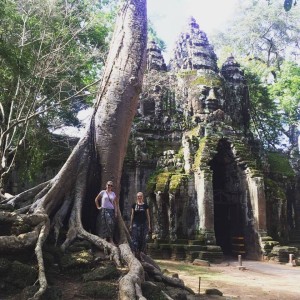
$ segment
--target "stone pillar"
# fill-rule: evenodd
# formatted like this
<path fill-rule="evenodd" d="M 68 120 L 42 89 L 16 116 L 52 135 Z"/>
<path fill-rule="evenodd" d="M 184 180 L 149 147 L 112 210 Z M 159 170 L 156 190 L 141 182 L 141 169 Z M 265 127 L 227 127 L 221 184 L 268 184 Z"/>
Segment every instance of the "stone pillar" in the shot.
<path fill-rule="evenodd" d="M 155 193 L 156 198 L 157 212 L 157 238 L 160 239 L 165 239 L 166 237 L 166 227 L 165 229 L 166 222 L 164 213 L 163 208 L 163 193 L 160 191 L 159 191 Z"/>
<path fill-rule="evenodd" d="M 255 222 L 254 227 L 255 225 L 255 229 L 262 233 L 266 232 L 267 231 L 266 220 L 266 203 L 264 189 L 264 182 L 262 177 L 251 177 L 249 173 L 247 175 L 247 179 L 249 190 L 250 201 L 252 205 L 253 209 L 253 214 Z"/>
<path fill-rule="evenodd" d="M 169 193 L 169 205 L 168 209 L 169 227 L 169 233 L 170 241 L 175 241 L 177 238 L 176 229 L 177 231 L 177 217 L 176 204 L 175 200 L 176 200 L 175 194 Z"/>
<path fill-rule="evenodd" d="M 252 225 L 253 231 L 253 238 L 251 247 L 251 251 L 247 254 L 249 258 L 258 259 L 262 259 L 263 252 L 264 252 L 263 248 L 262 237 L 267 236 L 266 219 L 266 203 L 264 189 L 264 183 L 262 177 L 251 177 L 251 173 L 247 171 L 247 181 L 249 192 L 250 203 L 252 207 L 253 219 Z"/>
<path fill-rule="evenodd" d="M 215 244 L 216 242 L 215 234 L 214 229 L 214 202 L 213 195 L 212 174 L 212 170 L 200 170 L 199 173 L 195 174 L 195 186 L 197 195 L 197 199 L 199 216 L 199 233 L 204 236 L 205 240 L 207 244 Z"/>

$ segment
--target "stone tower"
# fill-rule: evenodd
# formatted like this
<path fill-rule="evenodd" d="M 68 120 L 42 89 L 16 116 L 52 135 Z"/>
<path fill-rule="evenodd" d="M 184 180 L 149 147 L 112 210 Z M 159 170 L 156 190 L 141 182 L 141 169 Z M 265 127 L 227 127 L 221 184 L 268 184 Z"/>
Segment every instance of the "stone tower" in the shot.
<path fill-rule="evenodd" d="M 231 55 L 218 71 L 217 57 L 205 34 L 193 18 L 188 21 L 187 31 L 179 35 L 168 70 L 166 66 L 160 50 L 154 41 L 150 41 L 148 48 L 148 67 L 145 77 L 143 91 L 140 98 L 140 104 L 133 127 L 129 148 L 124 168 L 121 200 L 124 218 L 129 218 L 130 208 L 138 191 L 145 192 L 151 209 L 154 244 L 152 251 L 165 250 L 167 256 L 211 259 L 220 259 L 223 254 L 234 255 L 240 253 L 250 258 L 261 259 L 265 251 L 265 241 L 273 240 L 267 236 L 267 222 L 264 172 L 267 164 L 258 143 L 250 132 L 249 94 L 246 80 L 240 66 Z"/>

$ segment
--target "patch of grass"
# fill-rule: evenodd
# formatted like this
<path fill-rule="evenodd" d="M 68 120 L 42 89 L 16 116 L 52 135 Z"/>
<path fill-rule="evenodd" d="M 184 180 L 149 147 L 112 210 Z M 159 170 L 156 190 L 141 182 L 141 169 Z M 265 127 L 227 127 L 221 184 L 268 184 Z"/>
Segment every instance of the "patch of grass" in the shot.
<path fill-rule="evenodd" d="M 170 272 L 175 273 L 182 272 L 186 273 L 190 276 L 200 276 L 204 278 L 212 280 L 218 277 L 222 276 L 222 272 L 211 270 L 207 267 L 198 266 L 186 263 L 187 262 L 180 262 L 168 261 L 156 260 L 156 263 L 159 265 L 162 270 L 166 269 Z"/>

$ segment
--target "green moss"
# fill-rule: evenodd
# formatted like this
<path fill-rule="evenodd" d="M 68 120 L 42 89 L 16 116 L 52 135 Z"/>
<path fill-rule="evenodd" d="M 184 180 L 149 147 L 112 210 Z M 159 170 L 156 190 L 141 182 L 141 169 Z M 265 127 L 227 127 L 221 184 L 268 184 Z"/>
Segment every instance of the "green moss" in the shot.
<path fill-rule="evenodd" d="M 92 282 L 87 282 L 83 284 L 81 291 L 83 294 L 89 296 L 89 297 L 111 299 L 116 299 L 117 295 L 117 285 L 116 283 L 104 282 L 90 281 Z"/>
<path fill-rule="evenodd" d="M 181 185 L 187 177 L 187 175 L 183 174 L 174 174 L 176 175 L 172 175 L 170 180 L 169 187 L 169 191 L 170 193 L 174 193 L 179 189 Z"/>
<path fill-rule="evenodd" d="M 207 137 L 203 137 L 200 141 L 199 146 L 195 155 L 194 160 L 193 168 L 192 168 L 195 172 L 198 168 L 199 169 L 201 162 L 202 154 L 206 143 Z"/>
<path fill-rule="evenodd" d="M 152 173 L 148 180 L 146 184 L 146 193 L 148 194 L 154 192 L 156 185 L 157 176 L 163 171 L 161 170 L 157 170 L 153 173 Z"/>
<path fill-rule="evenodd" d="M 88 273 L 83 275 L 83 281 L 86 282 L 93 281 L 97 281 L 106 279 L 114 279 L 120 277 L 121 273 L 119 271 L 116 267 L 115 264 L 112 263 L 105 266 L 101 266 L 95 269 Z"/>
<path fill-rule="evenodd" d="M 175 155 L 175 157 L 179 159 L 183 159 L 184 157 L 183 147 L 181 147 Z"/>
<path fill-rule="evenodd" d="M 295 176 L 294 172 L 289 163 L 288 158 L 287 156 L 281 153 L 277 153 L 273 152 L 274 153 L 268 153 L 268 161 L 270 165 L 270 172 L 273 173 L 281 174 L 284 176 L 291 177 Z"/>
<path fill-rule="evenodd" d="M 191 129 L 185 133 L 187 137 L 188 136 L 191 140 L 193 137 L 198 137 L 199 135 L 199 129 L 200 125 L 197 126 Z"/>
<path fill-rule="evenodd" d="M 165 191 L 166 187 L 167 188 L 171 174 L 170 172 L 163 172 L 159 174 L 158 174 L 156 178 L 156 182 L 155 191 Z"/>
<path fill-rule="evenodd" d="M 68 271 L 72 270 L 72 272 L 77 273 L 75 272 L 80 270 L 78 269 L 88 269 L 90 265 L 93 261 L 93 257 L 91 253 L 87 250 L 86 250 L 75 253 L 69 253 L 71 254 L 66 253 L 61 259 L 61 266 L 63 270 L 68 270 Z"/>
<path fill-rule="evenodd" d="M 261 177 L 262 175 L 261 167 L 261 163 L 259 159 L 255 157 L 251 151 L 246 144 L 239 141 L 235 139 L 232 143 L 236 151 L 236 155 L 249 167 L 252 173 L 252 177 Z"/>
<path fill-rule="evenodd" d="M 191 76 L 196 76 L 197 74 L 197 70 L 185 70 L 187 71 L 182 71 L 177 74 L 178 77 L 183 78 Z"/>
<path fill-rule="evenodd" d="M 196 79 L 192 81 L 192 85 L 202 85 L 210 87 L 214 87 L 221 86 L 222 84 L 221 78 L 219 76 L 215 76 L 212 74 L 205 74 L 205 76 L 197 76 L 197 78 Z"/>

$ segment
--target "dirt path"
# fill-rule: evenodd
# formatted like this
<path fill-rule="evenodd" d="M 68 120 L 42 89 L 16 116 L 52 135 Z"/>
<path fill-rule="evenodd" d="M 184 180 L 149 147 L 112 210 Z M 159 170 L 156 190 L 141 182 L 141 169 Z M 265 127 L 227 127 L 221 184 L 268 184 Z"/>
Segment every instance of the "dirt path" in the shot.
<path fill-rule="evenodd" d="M 180 278 L 184 280 L 185 284 L 197 293 L 199 289 L 199 277 L 201 277 L 200 288 L 200 293 L 203 294 L 207 288 L 215 288 L 221 291 L 227 299 L 240 299 L 244 300 L 253 299 L 276 300 L 300 300 L 300 267 L 293 267 L 271 263 L 252 261 L 244 261 L 243 265 L 246 269 L 243 271 L 238 269 L 238 262 L 230 261 L 220 264 L 213 264 L 209 267 L 201 267 L 181 262 L 167 261 L 160 260 L 159 263 L 162 269 L 166 269 L 171 272 L 178 273 Z"/>

